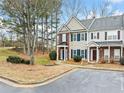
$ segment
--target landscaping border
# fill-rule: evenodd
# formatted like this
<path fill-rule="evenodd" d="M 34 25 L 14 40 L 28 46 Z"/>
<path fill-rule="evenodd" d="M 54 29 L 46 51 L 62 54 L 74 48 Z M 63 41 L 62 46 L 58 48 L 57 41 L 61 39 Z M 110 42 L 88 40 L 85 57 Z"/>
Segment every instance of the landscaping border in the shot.
<path fill-rule="evenodd" d="M 15 80 L 2 76 L 0 76 L 0 79 L 3 79 L 0 81 L 8 85 L 15 87 L 25 87 L 23 88 L 28 87 L 35 87 L 45 85 L 50 83 L 62 77 L 67 74 L 68 74 L 77 70 L 77 68 L 74 68 L 70 69 L 58 75 L 53 76 L 45 79 L 39 82 L 31 83 L 21 83 Z"/>
<path fill-rule="evenodd" d="M 73 68 L 72 68 L 64 72 L 59 74 L 60 75 L 54 75 L 56 76 L 49 77 L 41 81 L 33 83 L 22 83 L 12 79 L 2 76 L 0 76 L 0 79 L 4 79 L 0 82 L 6 83 L 8 85 L 15 87 L 25 87 L 23 88 L 28 87 L 35 87 L 45 85 L 50 83 L 62 77 L 67 74 L 71 73 L 79 69 L 87 69 L 100 70 L 113 71 L 124 72 L 124 69 L 109 68 L 101 67 L 83 66 L 77 65 L 67 64 L 66 65 L 75 67 Z"/>

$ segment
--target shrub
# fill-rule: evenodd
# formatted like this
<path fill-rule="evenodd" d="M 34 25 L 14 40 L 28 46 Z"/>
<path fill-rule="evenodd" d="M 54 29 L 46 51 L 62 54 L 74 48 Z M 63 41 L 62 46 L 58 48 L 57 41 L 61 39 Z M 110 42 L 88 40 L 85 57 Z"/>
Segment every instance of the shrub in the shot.
<path fill-rule="evenodd" d="M 26 60 L 21 58 L 17 56 L 10 56 L 6 59 L 7 61 L 8 62 L 18 64 L 30 64 L 30 60 Z"/>
<path fill-rule="evenodd" d="M 74 56 L 73 58 L 75 62 L 80 62 L 82 58 L 81 56 Z"/>
<path fill-rule="evenodd" d="M 121 57 L 120 60 L 120 64 L 123 65 L 124 65 L 124 57 Z"/>
<path fill-rule="evenodd" d="M 57 51 L 52 51 L 52 53 L 51 51 L 49 55 L 50 59 L 51 60 L 56 60 L 57 55 L 56 52 Z"/>

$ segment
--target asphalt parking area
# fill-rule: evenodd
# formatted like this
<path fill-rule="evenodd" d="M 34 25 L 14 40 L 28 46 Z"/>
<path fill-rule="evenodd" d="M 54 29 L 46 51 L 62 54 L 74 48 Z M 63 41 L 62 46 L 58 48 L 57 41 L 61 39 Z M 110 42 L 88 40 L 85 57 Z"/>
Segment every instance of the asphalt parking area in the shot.
<path fill-rule="evenodd" d="M 78 70 L 73 72 L 65 75 L 65 76 L 50 83 L 46 85 L 36 87 L 32 88 L 19 88 L 10 86 L 1 82 L 0 83 L 0 93 L 124 93 L 124 72 L 109 71 L 99 70 L 81 69 Z"/>

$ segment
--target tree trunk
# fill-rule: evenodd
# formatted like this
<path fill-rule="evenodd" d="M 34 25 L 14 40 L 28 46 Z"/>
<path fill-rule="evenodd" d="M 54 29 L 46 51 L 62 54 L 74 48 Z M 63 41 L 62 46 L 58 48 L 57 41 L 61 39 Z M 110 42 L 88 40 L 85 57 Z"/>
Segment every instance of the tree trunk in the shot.
<path fill-rule="evenodd" d="M 48 19 L 48 16 L 46 14 L 46 34 L 47 32 L 46 36 L 47 34 L 46 38 L 47 37 L 46 42 L 47 54 L 49 50 L 49 44 L 48 31 L 48 21 L 47 23 Z"/>

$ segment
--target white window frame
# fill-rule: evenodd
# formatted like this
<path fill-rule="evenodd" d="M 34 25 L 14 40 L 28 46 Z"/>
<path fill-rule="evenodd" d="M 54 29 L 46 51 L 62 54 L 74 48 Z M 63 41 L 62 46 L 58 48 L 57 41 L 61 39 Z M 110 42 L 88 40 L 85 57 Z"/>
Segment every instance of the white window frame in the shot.
<path fill-rule="evenodd" d="M 85 50 L 81 50 L 80 53 L 82 58 L 84 59 L 85 57 Z M 82 53 L 82 51 L 83 51 L 83 52 Z"/>
<path fill-rule="evenodd" d="M 77 33 L 73 33 L 73 41 L 77 41 Z"/>
<path fill-rule="evenodd" d="M 62 34 L 62 42 L 66 42 L 66 34 Z"/>
<path fill-rule="evenodd" d="M 81 41 L 85 41 L 85 33 L 81 33 L 80 36 L 81 34 L 80 39 Z"/>
<path fill-rule="evenodd" d="M 114 59 L 119 59 L 120 57 L 120 49 L 114 49 Z"/>
<path fill-rule="evenodd" d="M 77 50 L 73 50 L 73 57 L 76 56 L 77 56 Z"/>

